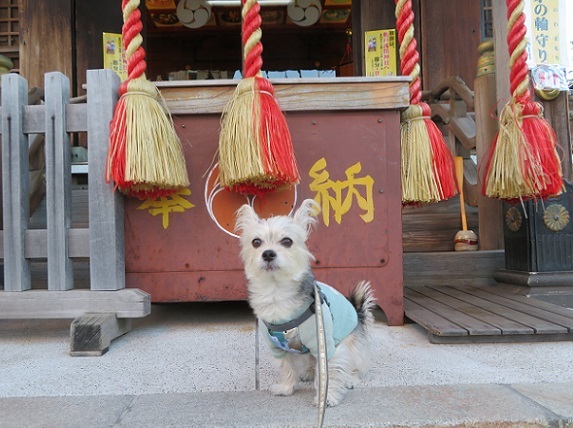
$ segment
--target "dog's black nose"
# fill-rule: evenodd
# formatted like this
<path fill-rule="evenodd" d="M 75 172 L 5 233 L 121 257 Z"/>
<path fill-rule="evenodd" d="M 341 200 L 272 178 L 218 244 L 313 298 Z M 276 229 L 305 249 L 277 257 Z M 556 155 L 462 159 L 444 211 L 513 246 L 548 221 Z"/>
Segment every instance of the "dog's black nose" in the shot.
<path fill-rule="evenodd" d="M 277 255 L 275 251 L 271 250 L 266 250 L 262 253 L 262 257 L 266 262 L 270 262 L 274 260 L 275 259 Z"/>

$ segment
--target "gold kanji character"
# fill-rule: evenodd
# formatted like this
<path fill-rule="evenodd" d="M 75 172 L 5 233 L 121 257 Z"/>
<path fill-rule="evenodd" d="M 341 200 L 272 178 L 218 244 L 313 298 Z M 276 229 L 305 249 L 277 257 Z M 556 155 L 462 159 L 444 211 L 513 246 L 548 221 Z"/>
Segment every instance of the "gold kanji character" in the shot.
<path fill-rule="evenodd" d="M 188 209 L 195 207 L 196 206 L 183 197 L 191 194 L 191 190 L 188 188 L 184 188 L 175 194 L 154 199 L 152 197 L 148 199 L 136 209 L 141 210 L 147 210 L 153 216 L 162 215 L 162 225 L 165 230 L 169 225 L 169 214 L 177 212 L 181 213 Z"/>
<path fill-rule="evenodd" d="M 310 189 L 316 193 L 315 200 L 321 205 L 324 224 L 329 226 L 331 208 L 334 213 L 334 219 L 340 225 L 343 216 L 350 210 L 354 200 L 364 212 L 360 216 L 365 223 L 371 222 L 374 217 L 373 190 L 374 179 L 368 175 L 361 177 L 356 177 L 356 174 L 360 173 L 362 169 L 361 163 L 357 162 L 345 170 L 346 181 L 331 180 L 329 172 L 326 170 L 327 164 L 325 158 L 320 158 L 311 168 L 309 174 L 314 180 L 310 185 Z M 363 186 L 363 193 L 356 187 Z"/>

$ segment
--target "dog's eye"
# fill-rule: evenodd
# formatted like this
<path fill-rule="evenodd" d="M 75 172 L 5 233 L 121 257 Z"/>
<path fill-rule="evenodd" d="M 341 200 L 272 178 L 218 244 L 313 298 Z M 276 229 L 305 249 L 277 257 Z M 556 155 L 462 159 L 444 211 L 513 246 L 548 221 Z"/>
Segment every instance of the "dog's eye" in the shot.
<path fill-rule="evenodd" d="M 288 238 L 283 238 L 280 242 L 284 247 L 289 248 L 291 247 L 293 243 L 292 239 Z"/>
<path fill-rule="evenodd" d="M 256 238 L 252 240 L 252 246 L 255 248 L 259 248 L 262 244 L 262 243 L 261 239 L 257 238 Z"/>

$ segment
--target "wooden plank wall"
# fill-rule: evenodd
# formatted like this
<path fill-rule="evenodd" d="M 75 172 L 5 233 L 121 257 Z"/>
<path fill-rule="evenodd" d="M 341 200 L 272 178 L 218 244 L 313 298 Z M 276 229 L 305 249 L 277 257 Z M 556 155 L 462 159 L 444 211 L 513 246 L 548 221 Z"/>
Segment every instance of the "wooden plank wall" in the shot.
<path fill-rule="evenodd" d="M 75 70 L 73 57 L 72 0 L 26 0 L 20 2 L 20 74 L 28 80 L 28 87 L 44 87 L 44 74 L 53 71 L 59 71 L 70 78 L 73 78 Z"/>
<path fill-rule="evenodd" d="M 396 28 L 395 8 L 395 4 L 394 0 L 360 0 L 358 1 L 353 1 L 352 9 L 353 31 L 353 50 L 354 72 L 356 76 L 365 76 L 364 51 L 365 45 L 364 32 L 374 30 Z M 415 11 L 419 9 L 418 4 L 420 0 L 413 0 L 413 8 Z M 415 33 L 419 33 L 418 20 L 416 19 L 416 26 Z M 397 65 L 399 69 L 399 58 Z"/>
<path fill-rule="evenodd" d="M 459 197 L 455 196 L 449 200 L 426 206 L 416 207 L 404 207 L 402 211 L 403 233 L 403 244 L 404 252 L 422 252 L 453 251 L 455 234 L 462 229 L 459 201 Z M 473 230 L 479 237 L 479 230 L 477 208 L 465 205 L 468 224 L 468 229 Z"/>
<path fill-rule="evenodd" d="M 474 0 L 422 0 L 420 9 L 421 21 L 421 39 L 419 43 L 422 53 L 422 77 L 424 90 L 429 90 L 436 86 L 441 80 L 451 76 L 458 76 L 466 83 L 469 88 L 473 90 L 473 82 L 476 76 L 476 67 L 478 56 L 477 48 L 481 40 L 481 8 L 480 1 Z"/>
<path fill-rule="evenodd" d="M 59 71 L 71 79 L 71 96 L 83 95 L 86 91 L 81 88 L 86 82 L 86 70 L 91 69 L 99 69 L 103 67 L 102 32 L 121 33 L 122 19 L 121 1 L 117 0 L 80 1 L 68 0 L 22 0 L 20 4 L 20 74 L 27 79 L 29 87 L 43 87 L 44 74 L 48 72 Z"/>
<path fill-rule="evenodd" d="M 121 31 L 123 22 L 121 4 L 121 0 L 106 0 L 88 1 L 85 0 L 81 1 L 75 1 L 75 60 L 77 72 L 74 95 L 83 95 L 86 91 L 81 87 L 86 84 L 86 71 L 100 69 L 103 67 L 103 57 L 102 34 L 104 32 L 121 34 Z"/>

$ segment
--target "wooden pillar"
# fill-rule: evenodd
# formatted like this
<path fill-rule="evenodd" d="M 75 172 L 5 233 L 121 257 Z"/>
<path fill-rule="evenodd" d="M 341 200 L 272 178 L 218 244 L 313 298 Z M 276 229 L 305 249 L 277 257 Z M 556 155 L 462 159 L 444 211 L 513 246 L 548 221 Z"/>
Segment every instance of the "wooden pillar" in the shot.
<path fill-rule="evenodd" d="M 571 133 L 569 127 L 569 113 L 568 91 L 561 91 L 558 97 L 553 100 L 544 102 L 544 108 L 545 116 L 555 131 L 556 133 L 558 145 L 558 152 L 561 159 L 562 170 L 564 179 L 571 183 L 573 179 L 571 156 L 572 151 L 571 142 Z"/>
<path fill-rule="evenodd" d="M 507 9 L 505 0 L 492 0 L 492 9 L 493 23 L 494 41 L 495 63 L 496 88 L 497 98 L 499 101 L 498 108 L 503 107 L 509 100 L 510 96 L 509 73 L 510 75 L 509 60 L 509 55 L 507 41 L 507 27 L 508 23 L 507 18 Z"/>
<path fill-rule="evenodd" d="M 483 64 L 478 68 L 478 75 L 474 82 L 475 96 L 474 100 L 476 129 L 476 153 L 478 161 L 478 171 L 479 175 L 478 186 L 478 200 L 479 238 L 481 250 L 494 250 L 503 248 L 503 242 L 502 205 L 500 201 L 483 195 L 480 188 L 484 182 L 486 155 L 490 146 L 493 142 L 498 129 L 498 121 L 494 116 L 497 104 L 496 89 L 496 81 L 494 51 L 488 51 L 493 63 L 488 60 L 488 52 L 484 51 L 481 56 Z M 479 47 L 487 48 L 484 43 Z"/>

